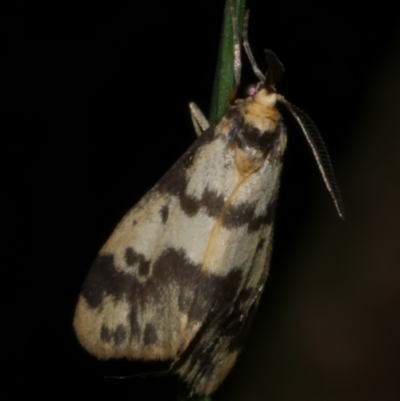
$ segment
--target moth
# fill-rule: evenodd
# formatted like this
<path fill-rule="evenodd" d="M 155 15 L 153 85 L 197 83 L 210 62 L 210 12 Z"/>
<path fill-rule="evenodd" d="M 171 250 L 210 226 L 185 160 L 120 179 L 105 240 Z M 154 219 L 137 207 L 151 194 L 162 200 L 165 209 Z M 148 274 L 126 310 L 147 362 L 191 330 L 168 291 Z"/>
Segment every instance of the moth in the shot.
<path fill-rule="evenodd" d="M 246 97 L 232 101 L 223 117 L 215 124 L 208 127 L 204 116 L 196 119 L 198 138 L 165 175 L 123 218 L 97 256 L 83 285 L 75 311 L 74 326 L 79 341 L 88 352 L 101 359 L 118 358 L 171 361 L 170 370 L 179 375 L 192 394 L 203 395 L 213 393 L 231 370 L 239 354 L 265 285 L 268 273 L 272 249 L 273 225 L 283 159 L 287 141 L 285 126 L 277 107 L 279 103 L 287 107 L 299 124 L 312 150 L 326 185 L 333 198 L 339 215 L 343 217 L 343 209 L 328 155 L 319 133 L 309 117 L 276 92 L 275 84 L 283 77 L 283 66 L 272 51 L 266 50 L 268 71 L 265 77 L 256 65 L 247 40 L 246 28 L 243 44 L 254 71 L 260 82 L 249 89 Z M 240 66 L 240 55 L 236 54 L 235 66 Z M 236 69 L 237 84 L 241 72 Z M 235 47 L 240 42 L 235 35 Z"/>

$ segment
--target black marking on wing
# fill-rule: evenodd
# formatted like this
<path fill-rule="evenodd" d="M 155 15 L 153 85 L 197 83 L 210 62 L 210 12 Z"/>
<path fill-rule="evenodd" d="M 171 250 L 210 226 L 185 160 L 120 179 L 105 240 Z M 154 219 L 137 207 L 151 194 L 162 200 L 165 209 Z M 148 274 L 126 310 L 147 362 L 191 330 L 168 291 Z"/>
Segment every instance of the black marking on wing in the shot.
<path fill-rule="evenodd" d="M 158 342 L 158 338 L 156 328 L 153 323 L 147 323 L 144 330 L 143 339 L 144 345 L 148 345 L 157 343 Z"/>
<path fill-rule="evenodd" d="M 169 207 L 168 205 L 164 205 L 161 209 L 160 211 L 162 220 L 163 225 L 164 223 L 165 225 L 167 221 L 169 216 Z"/>
<path fill-rule="evenodd" d="M 112 330 L 103 325 L 101 329 L 100 337 L 103 342 L 108 343 L 112 343 L 118 346 L 118 345 L 122 344 L 125 339 L 127 334 L 125 329 L 122 325 L 118 325 L 116 329 Z"/>
<path fill-rule="evenodd" d="M 143 276 L 147 276 L 149 273 L 150 265 L 150 261 L 146 260 L 144 256 L 144 255 L 137 253 L 132 247 L 128 247 L 125 251 L 125 259 L 127 266 L 133 266 L 138 265 L 138 271 L 139 275 Z"/>

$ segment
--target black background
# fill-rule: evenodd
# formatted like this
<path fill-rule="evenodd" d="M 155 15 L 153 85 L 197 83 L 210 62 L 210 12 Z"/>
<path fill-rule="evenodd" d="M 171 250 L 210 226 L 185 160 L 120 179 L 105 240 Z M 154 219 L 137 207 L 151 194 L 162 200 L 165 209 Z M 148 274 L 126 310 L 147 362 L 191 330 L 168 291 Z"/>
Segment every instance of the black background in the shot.
<path fill-rule="evenodd" d="M 1 318 L 3 380 L 11 394 L 26 390 L 33 396 L 85 395 L 137 399 L 174 399 L 175 383 L 164 375 L 120 380 L 108 379 L 103 376 L 147 372 L 147 366 L 98 362 L 86 354 L 75 341 L 71 323 L 79 288 L 94 257 L 121 217 L 167 170 L 195 138 L 186 105 L 192 100 L 208 112 L 222 17 L 223 1 L 155 1 L 150 2 L 116 1 L 101 4 L 81 2 L 15 2 L 0 15 L 2 71 L 1 75 L 0 212 L 3 237 L 1 256 Z M 271 47 L 286 66 L 286 76 L 278 90 L 313 117 L 327 144 L 343 195 L 347 221 L 339 220 L 299 128 L 285 113 L 289 137 L 276 224 L 275 246 L 270 277 L 249 341 L 235 369 L 215 395 L 215 400 L 389 400 L 400 399 L 400 250 L 400 78 L 399 15 L 396 7 L 378 2 L 349 7 L 336 3 L 250 1 L 250 43 L 262 70 L 266 68 L 262 49 Z M 242 82 L 254 82 L 254 76 L 246 65 Z"/>

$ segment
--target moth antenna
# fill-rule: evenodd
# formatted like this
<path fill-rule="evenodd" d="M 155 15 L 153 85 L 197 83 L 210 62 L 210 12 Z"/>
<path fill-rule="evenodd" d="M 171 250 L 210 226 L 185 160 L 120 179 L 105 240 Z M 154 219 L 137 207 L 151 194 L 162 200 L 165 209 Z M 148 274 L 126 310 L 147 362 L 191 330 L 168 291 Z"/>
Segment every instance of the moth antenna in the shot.
<path fill-rule="evenodd" d="M 336 180 L 329 154 L 323 141 L 320 133 L 312 119 L 303 111 L 289 102 L 282 96 L 278 94 L 278 101 L 284 104 L 299 124 L 310 146 L 317 164 L 326 186 L 332 198 L 338 214 L 343 220 L 345 214 L 340 192 Z"/>
<path fill-rule="evenodd" d="M 238 21 L 233 2 L 233 0 L 229 0 L 229 7 L 231 12 L 232 18 L 233 39 L 234 45 L 234 72 L 236 88 L 240 85 L 241 71 L 242 64 L 241 61 L 240 38 L 239 36 Z"/>
<path fill-rule="evenodd" d="M 247 10 L 244 17 L 243 28 L 242 37 L 243 35 L 243 46 L 250 62 L 254 73 L 260 81 L 261 82 L 265 82 L 266 77 L 265 76 L 258 67 L 250 47 L 248 37 L 248 28 L 249 14 L 249 10 Z"/>

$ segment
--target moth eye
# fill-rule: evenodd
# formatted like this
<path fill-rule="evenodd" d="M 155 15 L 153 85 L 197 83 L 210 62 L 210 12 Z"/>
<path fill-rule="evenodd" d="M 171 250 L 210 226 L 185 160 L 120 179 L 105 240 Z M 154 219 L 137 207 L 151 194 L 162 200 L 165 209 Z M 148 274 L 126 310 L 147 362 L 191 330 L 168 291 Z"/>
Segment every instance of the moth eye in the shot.
<path fill-rule="evenodd" d="M 252 96 L 257 92 L 257 85 L 255 84 L 249 84 L 245 89 L 245 97 Z"/>

